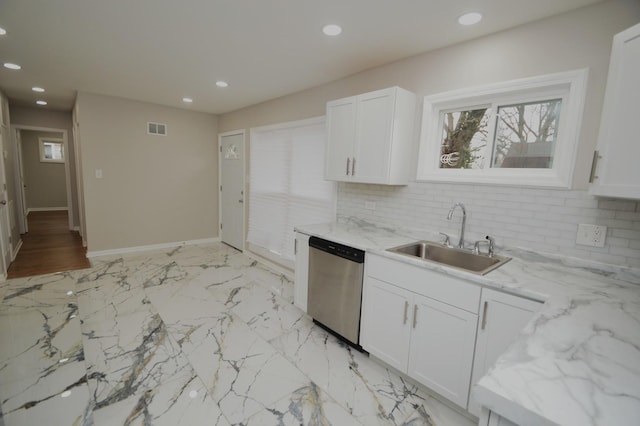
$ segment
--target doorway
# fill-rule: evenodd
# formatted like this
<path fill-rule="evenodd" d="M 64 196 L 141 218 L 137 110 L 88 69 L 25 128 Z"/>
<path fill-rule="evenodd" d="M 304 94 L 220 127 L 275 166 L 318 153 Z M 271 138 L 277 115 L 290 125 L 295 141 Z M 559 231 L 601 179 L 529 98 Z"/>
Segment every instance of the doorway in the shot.
<path fill-rule="evenodd" d="M 28 232 L 27 214 L 32 211 L 66 211 L 67 215 L 68 229 L 74 229 L 70 168 L 70 162 L 75 160 L 69 156 L 68 133 L 66 129 L 49 128 L 17 125 L 13 125 L 15 140 L 15 155 L 14 180 L 16 184 L 16 214 L 20 235 Z"/>
<path fill-rule="evenodd" d="M 91 266 L 86 257 L 82 239 L 74 226 L 74 195 L 71 190 L 71 162 L 76 161 L 73 149 L 69 149 L 68 133 L 66 129 L 18 125 L 13 125 L 10 132 L 13 137 L 12 153 L 14 199 L 11 216 L 15 218 L 16 234 L 20 249 L 13 253 L 14 259 L 7 269 L 7 278 L 12 278 L 84 268 Z"/>
<path fill-rule="evenodd" d="M 244 156 L 245 132 L 243 130 L 225 133 L 219 135 L 219 163 L 220 195 L 219 199 L 220 211 L 220 235 L 221 241 L 239 250 L 244 251 L 244 232 L 245 220 L 244 197 Z"/>

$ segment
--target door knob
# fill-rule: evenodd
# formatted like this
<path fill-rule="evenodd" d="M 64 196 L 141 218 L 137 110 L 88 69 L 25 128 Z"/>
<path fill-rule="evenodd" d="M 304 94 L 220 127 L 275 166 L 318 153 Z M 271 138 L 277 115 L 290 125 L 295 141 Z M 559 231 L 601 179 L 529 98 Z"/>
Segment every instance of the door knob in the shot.
<path fill-rule="evenodd" d="M 1 199 L 0 204 L 5 205 L 7 204 L 7 201 L 6 200 L 2 200 Z"/>
<path fill-rule="evenodd" d="M 240 203 L 243 203 L 243 200 L 241 199 L 237 201 Z"/>

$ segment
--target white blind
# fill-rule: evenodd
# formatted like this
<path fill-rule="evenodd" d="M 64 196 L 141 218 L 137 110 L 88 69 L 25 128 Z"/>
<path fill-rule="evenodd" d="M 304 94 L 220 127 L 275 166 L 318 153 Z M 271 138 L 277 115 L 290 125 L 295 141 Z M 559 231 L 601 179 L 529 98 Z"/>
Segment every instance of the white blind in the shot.
<path fill-rule="evenodd" d="M 326 133 L 324 118 L 280 124 L 273 126 L 250 129 L 250 177 L 249 200 L 249 230 L 247 238 L 249 242 L 267 250 L 281 259 L 294 260 L 294 226 L 334 221 L 336 213 L 336 188 L 335 183 L 323 180 Z"/>

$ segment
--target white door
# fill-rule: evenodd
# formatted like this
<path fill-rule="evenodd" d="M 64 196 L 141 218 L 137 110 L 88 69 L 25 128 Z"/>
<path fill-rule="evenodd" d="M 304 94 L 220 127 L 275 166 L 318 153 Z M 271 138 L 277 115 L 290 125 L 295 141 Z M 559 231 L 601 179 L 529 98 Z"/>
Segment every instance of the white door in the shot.
<path fill-rule="evenodd" d="M 525 326 L 537 311 L 542 307 L 542 303 L 484 288 L 481 297 L 482 316 L 480 320 L 480 327 L 478 331 L 473 371 L 472 385 L 479 381 L 507 348 L 516 338 L 518 334 Z M 480 407 L 476 404 L 471 395 L 468 410 L 475 415 L 479 415 Z"/>
<path fill-rule="evenodd" d="M 411 319 L 412 328 L 408 375 L 422 383 L 431 389 L 466 409 L 471 376 L 477 321 L 477 315 L 441 302 L 425 297 L 416 295 L 412 306 Z"/>
<path fill-rule="evenodd" d="M 18 184 L 20 188 L 18 206 L 16 206 L 18 210 L 18 220 L 19 230 L 21 234 L 27 233 L 28 231 L 27 209 L 26 194 L 26 189 L 27 189 L 24 177 L 24 168 L 22 158 L 23 158 L 22 149 L 22 141 L 21 139 L 22 135 L 20 130 L 16 130 L 15 134 L 17 143 L 17 148 L 16 152 L 17 160 L 17 168 L 18 172 L 16 177 L 18 178 Z"/>
<path fill-rule="evenodd" d="M 393 125 L 392 120 L 394 109 L 394 102 L 393 89 L 385 89 L 358 96 L 356 142 L 352 174 L 354 174 L 356 182 L 370 182 L 374 183 L 383 182 L 388 179 L 389 173 L 391 134 Z"/>
<path fill-rule="evenodd" d="M 370 353 L 400 371 L 406 372 L 409 353 L 409 344 L 411 331 L 410 324 L 410 310 L 413 293 L 371 277 L 367 276 L 365 280 L 362 309 L 361 332 L 361 345 Z"/>
<path fill-rule="evenodd" d="M 356 97 L 351 97 L 329 102 L 328 101 L 326 111 L 327 141 L 325 165 L 325 179 L 331 180 L 346 181 L 351 180 L 353 155 L 353 150 L 355 139 L 356 107 Z"/>
<path fill-rule="evenodd" d="M 4 161 L 4 142 L 2 137 L 2 133 L 0 133 L 0 236 L 1 264 L 1 275 L 5 275 L 11 261 L 11 257 L 12 249 L 10 237 L 10 223 L 8 207 L 8 201 L 6 179 Z"/>
<path fill-rule="evenodd" d="M 244 225 L 245 221 L 244 208 L 244 151 L 245 133 L 241 132 L 232 132 L 219 135 L 220 192 L 220 231 L 221 241 L 240 250 L 244 249 Z"/>

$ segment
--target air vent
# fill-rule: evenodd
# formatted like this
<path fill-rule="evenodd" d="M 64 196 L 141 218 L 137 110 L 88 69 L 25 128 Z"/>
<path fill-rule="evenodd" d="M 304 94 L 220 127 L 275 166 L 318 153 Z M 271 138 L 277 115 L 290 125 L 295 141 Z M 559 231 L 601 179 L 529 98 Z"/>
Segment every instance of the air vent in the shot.
<path fill-rule="evenodd" d="M 159 135 L 166 135 L 166 124 L 156 123 L 152 122 L 148 122 L 147 124 L 147 128 L 148 134 Z"/>

